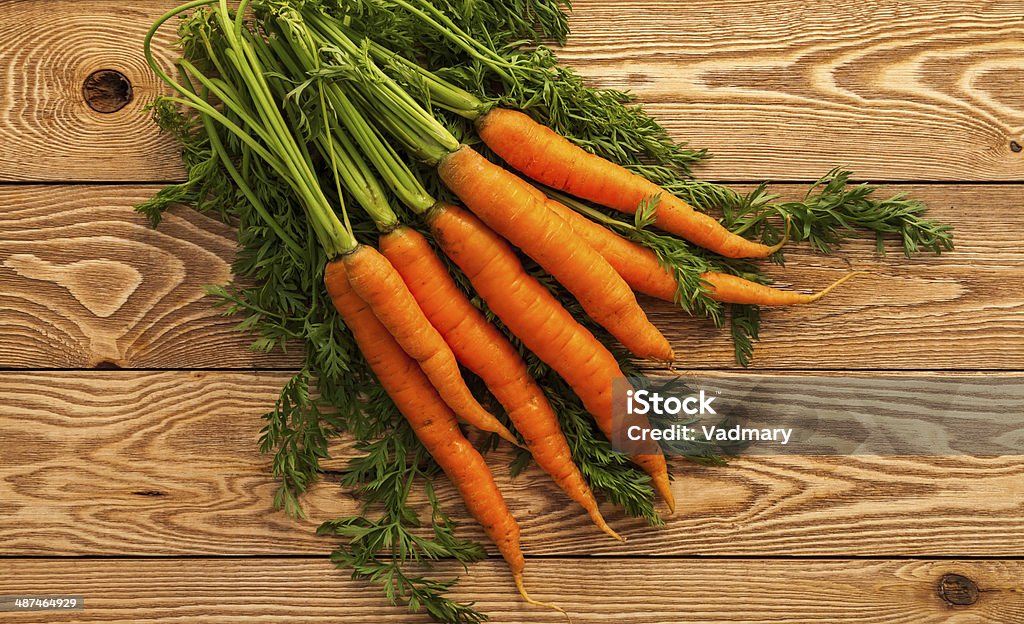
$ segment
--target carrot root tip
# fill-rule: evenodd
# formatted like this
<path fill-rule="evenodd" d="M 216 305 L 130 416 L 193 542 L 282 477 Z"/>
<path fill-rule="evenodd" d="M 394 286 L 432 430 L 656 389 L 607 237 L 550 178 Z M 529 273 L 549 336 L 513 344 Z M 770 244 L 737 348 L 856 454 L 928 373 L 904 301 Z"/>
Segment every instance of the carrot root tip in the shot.
<path fill-rule="evenodd" d="M 791 217 L 787 214 L 786 216 L 784 233 L 782 239 L 782 240 L 768 248 L 768 255 L 774 254 L 787 244 L 790 235 L 791 221 Z"/>
<path fill-rule="evenodd" d="M 517 440 L 513 434 L 506 427 L 501 427 L 499 430 L 492 432 L 497 434 L 501 438 L 511 444 L 517 447 L 526 450 L 530 450 Z"/>
<path fill-rule="evenodd" d="M 668 508 L 668 515 L 674 515 L 676 507 L 675 500 L 667 474 L 661 474 L 659 475 L 652 475 L 652 484 L 655 491 L 663 500 Z"/>
<path fill-rule="evenodd" d="M 522 572 L 514 572 L 513 577 L 518 591 L 525 602 L 532 605 L 547 608 L 558 612 L 564 615 L 569 623 L 572 624 L 572 620 L 569 614 L 563 609 L 555 605 L 535 600 L 531 598 L 526 590 Z"/>
<path fill-rule="evenodd" d="M 615 530 L 611 528 L 600 514 L 601 513 L 595 511 L 592 515 L 592 519 L 596 526 L 609 536 L 621 542 L 626 542 L 627 539 L 618 534 Z"/>
<path fill-rule="evenodd" d="M 837 280 L 830 285 L 819 292 L 811 296 L 808 300 L 808 302 L 814 302 L 819 300 L 847 281 L 855 277 L 867 275 L 871 273 L 864 271 L 854 271 Z"/>

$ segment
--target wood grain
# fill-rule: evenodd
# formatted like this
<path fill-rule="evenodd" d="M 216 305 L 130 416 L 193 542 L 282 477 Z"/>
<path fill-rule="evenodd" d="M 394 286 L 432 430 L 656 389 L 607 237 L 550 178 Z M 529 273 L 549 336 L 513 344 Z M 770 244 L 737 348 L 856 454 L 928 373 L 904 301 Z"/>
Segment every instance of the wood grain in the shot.
<path fill-rule="evenodd" d="M 179 3 L 172 1 L 147 0 L 129 3 L 92 0 L 69 2 L 57 0 L 0 0 L 0 88 L 0 180 L 168 180 L 184 175 L 173 140 L 160 134 L 144 108 L 159 92 L 159 81 L 146 64 L 142 50 L 143 35 L 156 18 Z M 113 113 L 101 113 L 89 108 L 83 95 L 83 84 L 90 73 L 106 69 L 118 71 L 131 82 L 134 98 L 127 106 Z M 157 54 L 166 67 L 170 66 L 169 48 L 173 35 L 173 25 L 161 32 Z"/>
<path fill-rule="evenodd" d="M 130 207 L 155 192 L 155 186 L 0 186 L 0 343 L 0 367 L 90 367 L 105 361 L 124 367 L 207 367 L 298 366 L 299 349 L 287 354 L 255 355 L 246 348 L 250 339 L 230 330 L 236 321 L 219 317 L 202 296 L 202 285 L 226 281 L 233 245 L 231 229 L 186 209 L 175 210 L 155 232 Z M 872 271 L 872 277 L 857 279 L 815 305 L 764 310 L 763 333 L 754 357 L 754 368 L 927 369 L 1019 369 L 1024 359 L 1024 296 L 1016 285 L 1024 279 L 1024 256 L 1020 233 L 1024 228 L 1021 185 L 909 185 L 884 188 L 881 193 L 905 192 L 928 203 L 935 217 L 955 226 L 957 250 L 938 256 L 924 255 L 907 261 L 894 243 L 883 258 L 875 255 L 873 240 L 854 240 L 832 257 L 820 257 L 792 245 L 785 268 L 768 267 L 781 286 L 816 290 L 851 269 Z M 693 369 L 735 367 L 731 344 L 725 332 L 686 316 L 670 304 L 643 298 L 643 305 L 683 358 L 682 366 Z M 803 193 L 801 185 L 781 185 L 778 192 L 793 197 Z"/>
<path fill-rule="evenodd" d="M 297 366 L 299 354 L 288 356 L 259 354 L 248 349 L 253 338 L 232 330 L 237 320 L 223 317 L 203 292 L 203 285 L 225 283 L 232 277 L 230 264 L 236 248 L 232 229 L 213 219 L 184 208 L 171 211 L 157 230 L 131 208 L 157 191 L 155 186 L 15 186 L 0 187 L 0 367 L 247 367 L 276 365 Z"/>
<path fill-rule="evenodd" d="M 833 256 L 824 257 L 795 244 L 786 251 L 786 267 L 768 266 L 765 271 L 776 279 L 776 286 L 816 291 L 851 270 L 869 271 L 872 275 L 854 280 L 812 306 L 763 309 L 761 341 L 756 346 L 752 369 L 1004 369 L 1019 370 L 1024 360 L 1024 299 L 1016 285 L 1024 279 L 1024 258 L 1018 221 L 1021 217 L 1021 186 L 902 185 L 882 188 L 881 196 L 902 191 L 927 203 L 933 217 L 954 226 L 956 250 L 939 256 L 924 254 L 908 261 L 895 241 L 887 243 L 885 257 L 875 254 L 874 239 L 861 238 L 841 247 Z M 673 305 L 643 297 L 642 303 L 655 324 L 664 330 L 686 369 L 735 367 L 731 343 L 723 332 L 713 330 L 700 321 L 680 315 Z M 780 195 L 797 197 L 800 186 L 779 185 Z"/>
<path fill-rule="evenodd" d="M 269 408 L 286 378 L 285 373 L 81 371 L 0 374 L 0 441 L 0 556 L 99 555 L 229 555 L 324 554 L 332 541 L 313 537 L 313 528 L 323 520 L 357 512 L 357 502 L 336 485 L 336 476 L 329 476 L 304 497 L 309 519 L 294 522 L 270 507 L 274 488 L 267 459 L 255 452 L 262 414 Z M 651 529 L 605 504 L 606 517 L 629 541 L 624 545 L 605 538 L 535 467 L 513 480 L 508 474 L 509 453 L 491 454 L 489 462 L 515 516 L 522 522 L 524 551 L 532 555 L 917 556 L 1014 556 L 1024 550 L 1024 457 L 744 457 L 727 468 L 705 468 L 674 461 L 674 489 L 681 508 L 664 529 Z M 443 481 L 438 492 L 469 537 L 486 542 L 477 524 L 467 517 L 457 494 Z M 340 469 L 352 450 L 340 439 L 326 468 Z M 924 376 L 907 374 L 908 405 L 913 405 L 916 380 Z M 803 398 L 810 407 L 830 401 L 825 393 Z"/>
<path fill-rule="evenodd" d="M 1024 96 L 1018 86 L 1024 76 L 1024 27 L 1019 0 L 881 2 L 776 0 L 769 5 L 732 0 L 669 3 L 661 0 L 578 0 L 572 22 L 573 34 L 561 57 L 598 85 L 633 90 L 677 138 L 711 149 L 717 157 L 701 170 L 702 177 L 732 180 L 815 179 L 835 164 L 849 165 L 869 180 L 1022 180 L 1024 152 L 1014 152 L 1010 145 L 1024 143 Z M 170 0 L 143 0 L 128 7 L 113 0 L 58 1 L 1 0 L 0 30 L 9 34 L 0 44 L 0 146 L 0 180 L 146 181 L 183 175 L 172 143 L 158 134 L 142 108 L 159 90 L 143 59 L 140 38 L 157 15 L 177 4 Z M 113 114 L 96 113 L 85 105 L 80 89 L 87 74 L 105 67 L 123 72 L 135 87 L 135 100 L 127 107 Z M 163 63 L 171 59 L 169 28 L 159 39 Z"/>
<path fill-rule="evenodd" d="M 527 561 L 527 580 L 535 597 L 556 603 L 568 610 L 577 624 L 781 623 L 914 624 L 1019 624 L 1024 621 L 1024 564 L 1020 561 L 896 561 L 662 560 L 545 559 Z M 116 623 L 206 621 L 224 623 L 263 622 L 360 622 L 416 624 L 430 620 L 389 605 L 377 590 L 332 570 L 323 559 L 169 560 L 10 560 L 5 561 L 7 573 L 0 578 L 0 594 L 55 593 L 84 596 L 86 608 L 80 612 L 4 614 L 6 622 Z M 518 598 L 503 562 L 492 560 L 472 566 L 452 596 L 473 601 L 498 624 L 554 624 L 566 621 L 557 613 L 524 605 Z M 953 606 L 938 593 L 943 576 L 959 574 L 978 586 L 978 600 L 971 605 Z M 443 564 L 439 573 L 458 574 L 462 569 Z"/>
<path fill-rule="evenodd" d="M 180 208 L 155 232 L 130 210 L 157 186 L 25 185 L 21 182 L 154 182 L 183 176 L 175 144 L 159 133 L 143 108 L 161 89 L 141 56 L 142 33 L 174 1 L 0 0 L 0 257 L 0 368 L 284 368 L 280 371 L 2 371 L 0 381 L 0 594 L 84 594 L 85 612 L 2 614 L 4 622 L 427 622 L 388 605 L 377 589 L 333 570 L 324 556 L 333 545 L 312 532 L 321 520 L 358 512 L 358 502 L 335 484 L 352 443 L 337 439 L 323 479 L 303 498 L 309 518 L 294 521 L 273 510 L 269 460 L 255 451 L 263 414 L 302 355 L 257 355 L 202 298 L 202 284 L 227 281 L 235 242 L 230 227 Z M 953 181 L 959 184 L 892 186 L 922 199 L 958 230 L 956 252 L 906 261 L 894 245 L 879 259 L 870 240 L 856 240 L 831 259 L 791 249 L 786 269 L 770 268 L 783 286 L 816 289 L 852 268 L 872 271 L 815 306 L 767 311 L 755 365 L 780 376 L 805 369 L 837 369 L 832 375 L 878 376 L 878 369 L 906 371 L 908 407 L 928 411 L 928 370 L 989 370 L 1001 380 L 1019 379 L 1024 356 L 1022 184 L 969 185 L 965 181 L 1024 182 L 1023 6 L 1019 0 L 742 1 L 576 0 L 572 41 L 560 55 L 597 85 L 632 90 L 677 138 L 711 149 L 717 156 L 698 173 L 718 180 L 815 179 L 834 163 L 850 166 L 863 178 L 885 181 Z M 602 510 L 629 543 L 608 541 L 535 467 L 513 480 L 507 469 L 511 454 L 499 450 L 488 458 L 522 528 L 532 594 L 568 608 L 578 623 L 1024 624 L 1024 457 L 746 456 L 724 469 L 674 463 L 679 512 L 661 529 L 646 527 L 605 504 Z M 492 558 L 470 568 L 455 593 L 504 623 L 563 622 L 557 614 L 523 606 L 492 547 Z M 644 305 L 692 370 L 733 367 L 726 335 L 684 316 L 667 304 L 645 300 Z M 125 75 L 134 95 L 125 107 L 105 114 L 87 106 L 82 87 L 88 75 L 105 68 Z M 437 491 L 467 537 L 486 541 L 449 485 Z M 170 27 L 158 37 L 157 56 L 166 67 L 173 56 Z M 835 403 L 824 390 L 802 396 L 810 409 Z M 462 575 L 461 567 L 443 561 L 441 576 Z M 800 186 L 783 185 L 782 195 L 799 196 Z"/>
<path fill-rule="evenodd" d="M 573 34 L 561 57 L 598 85 L 633 91 L 674 136 L 711 150 L 715 157 L 699 174 L 712 179 L 814 179 L 836 164 L 848 166 L 866 179 L 929 180 L 1022 180 L 1024 155 L 1011 146 L 1024 143 L 1024 92 L 1011 86 L 1024 78 L 1022 3 L 1018 0 L 915 0 L 907 2 L 844 0 L 778 0 L 768 3 L 722 0 L 691 2 L 583 0 L 574 4 Z"/>
<path fill-rule="evenodd" d="M 0 428 L 3 445 L 0 508 L 3 513 L 3 553 L 44 553 L 222 554 L 290 552 L 299 548 L 307 552 L 325 552 L 324 544 L 315 545 L 312 522 L 294 522 L 272 509 L 274 485 L 269 473 L 269 460 L 258 455 L 257 444 L 262 414 L 271 409 L 288 374 L 107 371 L 103 372 L 8 374 L 0 375 L 0 404 L 6 405 Z M 323 490 L 322 499 L 342 498 L 339 489 Z"/>

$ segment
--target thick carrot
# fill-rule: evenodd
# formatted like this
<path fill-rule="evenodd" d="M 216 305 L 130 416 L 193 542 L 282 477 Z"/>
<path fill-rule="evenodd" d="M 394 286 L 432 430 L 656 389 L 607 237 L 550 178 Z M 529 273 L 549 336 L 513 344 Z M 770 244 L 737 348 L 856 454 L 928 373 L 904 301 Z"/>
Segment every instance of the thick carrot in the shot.
<path fill-rule="evenodd" d="M 574 233 L 582 238 L 604 257 L 631 287 L 638 292 L 671 302 L 675 300 L 678 282 L 672 272 L 661 264 L 653 250 L 617 235 L 607 228 L 553 199 L 548 198 L 548 207 L 562 216 L 571 226 Z M 700 278 L 708 284 L 709 295 L 713 300 L 725 303 L 752 304 L 767 306 L 778 306 L 811 303 L 821 298 L 849 279 L 865 273 L 851 272 L 816 294 L 805 294 L 777 289 L 730 274 L 715 272 L 703 272 Z"/>
<path fill-rule="evenodd" d="M 416 361 L 444 400 L 458 416 L 480 429 L 495 433 L 518 447 L 518 442 L 511 432 L 477 402 L 463 380 L 454 354 L 441 336 L 428 320 L 398 273 L 386 258 L 372 247 L 360 245 L 356 250 L 342 257 L 352 289 L 369 305 L 381 322 L 392 334 L 408 355 Z"/>
<path fill-rule="evenodd" d="M 444 158 L 438 168 L 442 180 L 484 222 L 526 253 L 572 293 L 591 317 L 604 327 L 635 355 L 669 361 L 673 359 L 671 346 L 661 333 L 650 323 L 629 287 L 608 263 L 586 243 L 573 236 L 569 224 L 545 207 L 546 197 L 532 186 L 514 174 L 486 160 L 468 146 L 464 146 Z"/>
<path fill-rule="evenodd" d="M 612 440 L 612 380 L 624 376 L 614 357 L 588 330 L 578 323 L 536 279 L 527 273 L 510 245 L 500 236 L 471 214 L 454 206 L 442 204 L 429 213 L 428 218 L 435 237 L 445 252 L 463 271 L 489 307 L 530 350 L 562 376 L 577 394 L 603 433 Z M 650 475 L 655 488 L 673 513 L 675 505 L 664 456 L 659 454 L 632 455 L 632 460 Z"/>
<path fill-rule="evenodd" d="M 525 562 L 520 545 L 520 528 L 510 512 L 484 459 L 460 431 L 454 414 L 412 358 L 408 355 L 374 313 L 370 306 L 357 295 L 349 280 L 344 261 L 333 261 L 326 266 L 325 283 L 334 305 L 351 331 L 361 351 L 383 387 L 410 425 L 418 438 L 458 490 L 471 515 L 479 522 L 490 540 L 496 545 L 509 566 L 522 597 L 529 603 L 562 610 L 529 598 L 523 582 Z"/>
<path fill-rule="evenodd" d="M 642 201 L 656 195 L 660 196 L 656 214 L 656 225 L 663 230 L 676 234 L 700 246 L 730 258 L 767 257 L 783 245 L 769 246 L 748 240 L 731 232 L 710 216 L 698 211 L 682 200 L 643 177 L 598 156 L 589 153 L 521 112 L 496 107 L 477 120 L 478 134 L 490 148 L 511 166 L 527 176 L 546 185 L 630 214 L 635 213 Z"/>
<path fill-rule="evenodd" d="M 585 509 L 595 524 L 610 536 L 622 540 L 607 524 L 600 512 L 593 494 L 573 460 L 567 441 L 561 431 L 557 417 L 540 387 L 531 376 L 518 352 L 499 330 L 486 320 L 481 312 L 470 303 L 424 237 L 415 230 L 401 226 L 380 238 L 379 248 L 400 274 L 427 317 L 448 343 L 460 363 L 482 378 L 496 398 L 504 407 L 537 463 L 568 495 Z"/>

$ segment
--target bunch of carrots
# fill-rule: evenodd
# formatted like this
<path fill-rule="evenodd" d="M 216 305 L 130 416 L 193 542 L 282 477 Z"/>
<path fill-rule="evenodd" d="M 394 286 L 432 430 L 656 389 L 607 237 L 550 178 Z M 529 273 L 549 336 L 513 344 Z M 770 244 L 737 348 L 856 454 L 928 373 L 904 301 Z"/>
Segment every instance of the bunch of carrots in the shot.
<path fill-rule="evenodd" d="M 622 539 L 603 518 L 596 498 L 574 459 L 557 414 L 517 348 L 466 295 L 447 266 L 453 263 L 504 327 L 569 385 L 605 436 L 612 438 L 612 380 L 624 377 L 617 358 L 586 325 L 596 322 L 636 357 L 672 363 L 677 355 L 637 302 L 635 292 L 678 303 L 680 278 L 653 250 L 618 233 L 624 223 L 613 214 L 651 213 L 654 227 L 706 250 L 709 258 L 766 259 L 780 250 L 787 239 L 771 245 L 746 239 L 648 179 L 585 150 L 525 114 L 482 99 L 368 37 L 353 24 L 310 2 L 244 0 L 232 9 L 225 0 L 194 0 L 161 17 L 146 37 L 146 56 L 155 73 L 177 93 L 166 100 L 190 109 L 207 134 L 220 167 L 264 220 L 267 233 L 297 247 L 261 200 L 252 171 L 260 170 L 285 188 L 327 257 L 322 276 L 327 294 L 377 380 L 508 563 L 518 591 L 528 603 L 557 608 L 531 599 L 526 590 L 518 527 L 484 459 L 459 427 L 461 421 L 524 449 L 609 537 Z M 721 303 L 788 305 L 813 302 L 856 273 L 813 295 L 780 290 L 718 270 L 710 260 L 700 274 L 702 295 Z M 509 61 L 462 30 L 449 16 L 422 0 L 393 0 L 394 4 L 466 52 L 468 58 L 501 76 Z M 152 56 L 151 38 L 166 21 L 196 9 L 188 50 L 202 50 L 202 63 L 186 57 L 177 61 L 178 78 L 171 77 Z M 676 510 L 665 457 L 657 452 L 629 458 L 647 474 L 670 514 Z M 435 107 L 473 122 L 477 138 L 509 168 L 482 155 L 433 112 Z M 575 317 L 524 264 L 525 255 L 574 296 L 590 320 Z M 481 404 L 462 375 L 460 365 L 480 378 L 507 415 L 511 428 Z M 376 228 L 376 236 L 358 235 L 352 224 L 352 200 Z M 421 177 L 429 171 L 462 206 L 431 193 Z M 420 232 L 428 227 L 433 243 Z"/>

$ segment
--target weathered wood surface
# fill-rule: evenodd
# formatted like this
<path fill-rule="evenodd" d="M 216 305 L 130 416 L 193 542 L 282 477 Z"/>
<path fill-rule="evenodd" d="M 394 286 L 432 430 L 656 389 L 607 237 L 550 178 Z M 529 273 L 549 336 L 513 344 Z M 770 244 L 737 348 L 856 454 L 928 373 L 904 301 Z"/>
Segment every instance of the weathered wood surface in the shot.
<path fill-rule="evenodd" d="M 894 244 L 885 258 L 874 257 L 872 241 L 858 240 L 830 259 L 791 249 L 786 269 L 770 268 L 784 286 L 819 288 L 850 268 L 873 271 L 815 306 L 767 311 L 754 367 L 873 375 L 879 370 L 908 370 L 908 388 L 935 370 L 988 370 L 1007 378 L 1024 363 L 1022 209 L 1024 158 L 1024 5 L 1020 0 L 880 2 L 577 0 L 571 44 L 560 54 L 597 85 L 632 89 L 675 136 L 717 154 L 699 173 L 718 180 L 813 180 L 834 164 L 850 165 L 862 179 L 956 183 L 887 186 L 920 198 L 957 229 L 957 251 L 905 261 Z M 255 452 L 261 423 L 288 371 L 14 371 L 0 372 L 0 593 L 85 594 L 88 609 L 77 613 L 4 614 L 3 621 L 416 622 L 370 587 L 332 570 L 323 556 L 332 544 L 311 534 L 319 521 L 358 509 L 331 473 L 304 498 L 309 519 L 295 521 L 272 509 L 269 459 Z M 511 480 L 505 452 L 490 457 L 513 513 L 521 520 L 532 593 L 568 608 L 579 622 L 872 623 L 1023 624 L 1024 457 L 743 457 L 726 469 L 676 465 L 679 514 L 653 530 L 603 507 L 628 544 L 607 541 L 536 469 Z M 130 207 L 182 173 L 174 143 L 158 133 L 142 107 L 160 91 L 141 54 L 142 33 L 174 1 L 0 0 L 0 317 L 0 369 L 84 368 L 294 369 L 302 354 L 256 355 L 202 297 L 202 285 L 227 280 L 234 245 L 229 228 L 186 209 L 175 211 L 153 232 Z M 471 568 L 454 597 L 474 601 L 497 622 L 562 622 L 559 615 L 526 607 L 515 597 L 504 563 L 494 558 Z M 691 368 L 723 369 L 734 366 L 727 336 L 647 299 L 643 303 Z M 133 99 L 117 112 L 100 113 L 86 105 L 81 86 L 88 75 L 103 68 L 119 71 L 132 83 Z M 438 492 L 470 537 L 484 539 L 448 486 Z M 158 57 L 169 66 L 171 28 L 158 36 Z M 339 439 L 329 469 L 340 467 L 348 444 Z M 136 185 L 30 184 L 98 181 Z M 782 185 L 783 195 L 800 195 L 800 185 Z"/>
<path fill-rule="evenodd" d="M 1024 621 L 1024 595 L 1018 590 L 1024 567 L 1022 561 L 920 561 L 662 560 L 543 559 L 527 561 L 527 578 L 535 598 L 558 601 L 579 624 L 642 622 L 646 624 L 715 623 L 724 624 L 811 623 L 902 624 L 1019 624 Z M 430 620 L 392 607 L 365 584 L 331 572 L 326 559 L 267 559 L 95 560 L 7 560 L 0 581 L 0 594 L 61 592 L 85 597 L 86 610 L 63 613 L 5 614 L 4 622 L 114 623 L 205 621 L 222 623 L 261 622 L 358 622 L 424 624 Z M 558 624 L 566 620 L 558 613 L 522 604 L 502 562 L 491 560 L 474 565 L 453 594 L 459 599 L 472 601 L 502 624 Z M 461 567 L 444 565 L 449 574 L 461 573 Z"/>
<path fill-rule="evenodd" d="M 55 0 L 0 0 L 0 101 L 0 180 L 99 180 L 130 181 L 167 180 L 184 175 L 172 138 L 161 135 L 144 108 L 160 91 L 160 82 L 146 64 L 142 50 L 143 35 L 161 14 L 179 4 L 173 0 L 147 0 L 129 3 L 101 0 L 67 1 Z M 132 84 L 133 99 L 127 106 L 113 113 L 99 113 L 88 106 L 83 95 L 83 83 L 92 72 L 106 69 L 121 72 Z M 168 68 L 173 57 L 168 54 L 173 35 L 173 25 L 160 33 L 158 55 Z"/>
<path fill-rule="evenodd" d="M 239 319 L 226 318 L 204 297 L 203 286 L 228 282 L 235 245 L 232 228 L 185 208 L 170 211 L 157 230 L 131 208 L 154 194 L 158 186 L 94 186 L 0 185 L 0 367 L 216 367 L 297 366 L 299 353 L 284 356 L 255 353 L 248 348 L 254 338 L 233 330 Z"/>
<path fill-rule="evenodd" d="M 1024 93 L 1018 86 L 1024 78 L 1024 26 L 1021 0 L 915 0 L 907 2 L 865 2 L 858 0 L 777 0 L 769 3 L 728 0 L 689 2 L 584 0 L 577 3 L 571 43 L 561 56 L 600 86 L 632 90 L 675 136 L 709 149 L 717 156 L 700 172 L 704 177 L 727 179 L 814 179 L 834 164 L 847 165 L 866 179 L 927 180 L 1021 180 L 1024 173 Z"/>
<path fill-rule="evenodd" d="M 230 228 L 185 208 L 172 211 L 155 231 L 131 207 L 156 192 L 156 186 L 0 185 L 0 367 L 89 367 L 111 363 L 123 367 L 298 367 L 298 349 L 286 354 L 255 354 L 248 350 L 250 338 L 231 330 L 236 320 L 222 318 L 203 297 L 202 286 L 227 281 L 234 244 Z M 931 205 L 933 216 L 955 226 L 957 250 L 938 256 L 924 254 L 908 262 L 894 241 L 885 257 L 875 255 L 873 240 L 854 240 L 833 257 L 823 257 L 793 245 L 785 268 L 768 267 L 781 285 L 816 290 L 851 269 L 872 271 L 872 277 L 856 279 L 815 305 L 764 310 L 762 340 L 755 351 L 754 368 L 933 369 L 1019 369 L 1024 359 L 1024 295 L 1016 285 L 1024 281 L 1024 247 L 1020 244 L 1024 218 L 1020 203 L 1024 185 L 902 185 L 883 188 L 882 193 L 907 192 Z M 735 367 L 728 333 L 685 315 L 670 304 L 644 298 L 643 303 L 682 356 L 685 368 Z M 805 190 L 801 185 L 780 185 L 779 192 L 795 197 Z"/>
<path fill-rule="evenodd" d="M 267 460 L 255 451 L 261 415 L 273 403 L 286 373 L 80 371 L 0 374 L 0 437 L 4 442 L 0 463 L 0 541 L 3 555 L 232 555 L 323 554 L 331 542 L 311 535 L 319 521 L 357 512 L 357 503 L 328 476 L 305 497 L 308 520 L 292 521 L 270 507 L 274 487 Z M 514 480 L 508 474 L 509 453 L 494 453 L 489 461 L 514 514 L 522 522 L 524 550 L 531 555 L 956 556 L 1014 556 L 1024 551 L 1024 457 L 744 457 L 723 470 L 676 462 L 674 489 L 681 508 L 664 529 L 651 529 L 606 505 L 607 518 L 630 540 L 624 545 L 605 538 L 535 467 Z M 439 491 L 469 536 L 487 541 L 446 482 Z M 328 468 L 341 468 L 348 446 L 340 440 Z M 829 392 L 800 397 L 809 405 L 829 405 Z M 913 410 L 914 380 L 927 377 L 908 373 L 908 410 Z"/>
<path fill-rule="evenodd" d="M 1024 95 L 1018 87 L 1024 74 L 1024 25 L 1020 0 L 877 2 L 780 0 L 769 5 L 731 0 L 693 2 L 578 0 L 573 25 L 573 37 L 562 58 L 600 85 L 634 90 L 675 136 L 711 150 L 718 156 L 701 171 L 705 177 L 734 180 L 815 179 L 833 164 L 849 165 L 865 178 L 888 180 L 1021 180 L 1024 167 Z M 181 170 L 173 144 L 157 134 L 141 107 L 157 93 L 157 83 L 141 56 L 142 35 L 157 15 L 177 4 L 172 0 L 143 0 L 127 6 L 114 0 L 46 1 L 4 0 L 0 2 L 0 71 L 4 84 L 0 98 L 0 180 L 99 180 L 140 181 L 180 177 Z M 97 113 L 86 106 L 81 94 L 82 80 L 97 69 L 118 69 L 134 84 L 134 101 L 114 114 Z M 170 61 L 171 28 L 161 33 L 161 60 Z"/>

